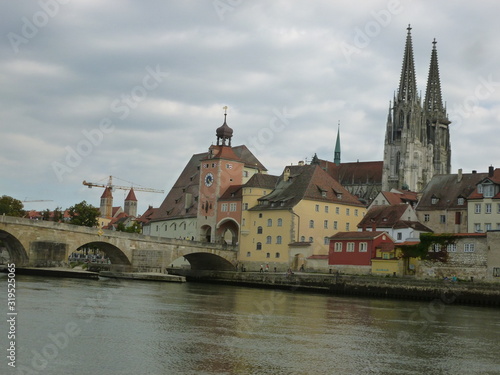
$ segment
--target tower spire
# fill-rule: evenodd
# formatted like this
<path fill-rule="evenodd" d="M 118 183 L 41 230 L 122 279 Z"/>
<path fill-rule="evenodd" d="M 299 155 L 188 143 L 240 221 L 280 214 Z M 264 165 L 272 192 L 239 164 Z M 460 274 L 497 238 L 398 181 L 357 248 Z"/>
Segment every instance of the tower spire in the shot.
<path fill-rule="evenodd" d="M 405 102 L 417 101 L 418 99 L 417 95 L 416 82 L 413 51 L 411 33 L 411 27 L 412 26 L 408 25 L 405 49 L 398 93 L 398 99 Z"/>
<path fill-rule="evenodd" d="M 427 84 L 426 93 L 424 101 L 424 110 L 427 111 L 431 118 L 435 119 L 437 117 L 444 117 L 446 116 L 443 104 L 441 91 L 441 87 L 439 73 L 437 53 L 436 46 L 437 43 L 435 37 L 432 43 L 433 45 L 431 56 L 431 59 Z"/>
<path fill-rule="evenodd" d="M 336 144 L 334 152 L 334 162 L 337 166 L 340 165 L 341 161 L 341 156 L 340 137 L 340 121 L 339 119 L 338 126 L 338 131 L 337 135 Z"/>

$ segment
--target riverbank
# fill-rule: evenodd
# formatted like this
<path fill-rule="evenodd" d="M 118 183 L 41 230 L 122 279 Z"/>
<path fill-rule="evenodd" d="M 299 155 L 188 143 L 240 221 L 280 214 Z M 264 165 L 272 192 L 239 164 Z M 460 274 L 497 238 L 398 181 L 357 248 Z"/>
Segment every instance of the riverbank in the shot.
<path fill-rule="evenodd" d="M 400 299 L 427 300 L 431 301 L 438 299 L 446 303 L 453 303 L 492 306 L 500 306 L 500 284 L 465 281 L 417 280 L 413 279 L 390 277 L 358 276 L 309 273 L 300 273 L 288 274 L 268 272 L 197 271 L 191 270 L 169 269 L 169 273 L 185 276 L 188 282 L 218 283 L 228 285 L 238 285 L 263 288 L 271 288 L 298 291 L 310 291 L 342 295 L 352 295 Z"/>
<path fill-rule="evenodd" d="M 43 268 L 37 267 L 15 267 L 15 273 L 21 275 L 32 275 L 39 276 L 60 277 L 68 278 L 91 279 L 99 279 L 99 274 L 95 272 L 91 272 L 79 269 L 74 269 L 58 267 Z M 0 266 L 0 272 L 6 272 L 7 268 L 4 266 Z"/>
<path fill-rule="evenodd" d="M 184 276 L 167 274 L 157 273 L 130 272 L 119 272 L 101 271 L 99 274 L 100 277 L 114 278 L 125 279 L 137 280 L 150 281 L 175 282 L 186 282 L 186 278 Z"/>

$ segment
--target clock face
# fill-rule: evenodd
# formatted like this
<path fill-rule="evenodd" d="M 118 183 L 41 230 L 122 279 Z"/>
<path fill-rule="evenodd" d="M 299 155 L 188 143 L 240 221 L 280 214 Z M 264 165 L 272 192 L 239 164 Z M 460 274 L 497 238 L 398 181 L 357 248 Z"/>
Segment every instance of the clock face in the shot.
<path fill-rule="evenodd" d="M 208 173 L 205 177 L 205 185 L 209 187 L 210 186 L 213 184 L 214 178 L 212 173 Z"/>

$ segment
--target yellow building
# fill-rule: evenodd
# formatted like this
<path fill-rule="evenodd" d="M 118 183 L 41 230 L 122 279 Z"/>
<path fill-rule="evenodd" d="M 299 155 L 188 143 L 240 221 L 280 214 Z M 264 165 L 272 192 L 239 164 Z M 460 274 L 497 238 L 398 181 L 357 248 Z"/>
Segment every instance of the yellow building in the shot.
<path fill-rule="evenodd" d="M 415 275 L 419 262 L 418 258 L 403 258 L 401 246 L 404 245 L 414 245 L 419 242 L 407 241 L 408 242 L 398 243 L 395 247 L 386 249 L 382 248 L 377 249 L 375 257 L 371 259 L 372 267 L 371 273 L 374 275 L 384 276 L 388 275 L 393 276 Z"/>
<path fill-rule="evenodd" d="M 280 177 L 259 175 L 255 175 L 243 186 L 242 197 L 242 213 L 239 261 L 247 270 L 259 270 L 261 265 L 266 269 L 283 271 L 289 268 L 297 270 L 303 266 L 305 270 L 328 270 L 327 258 L 308 262 L 308 257 L 328 254 L 329 238 L 338 231 L 357 231 L 357 225 L 366 211 L 363 204 L 320 167 L 315 164 L 306 165 L 288 166 Z"/>

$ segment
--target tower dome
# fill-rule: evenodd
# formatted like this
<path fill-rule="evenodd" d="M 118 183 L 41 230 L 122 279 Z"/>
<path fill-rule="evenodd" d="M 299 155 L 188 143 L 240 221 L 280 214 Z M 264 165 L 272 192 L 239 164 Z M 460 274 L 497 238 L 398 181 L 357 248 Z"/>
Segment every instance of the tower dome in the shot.
<path fill-rule="evenodd" d="M 224 121 L 223 125 L 216 129 L 217 143 L 217 145 L 226 145 L 226 140 L 228 146 L 231 146 L 231 140 L 233 132 L 233 129 L 228 126 L 226 122 L 227 112 L 227 107 L 228 106 L 224 107 L 225 111 L 224 117 Z"/>

